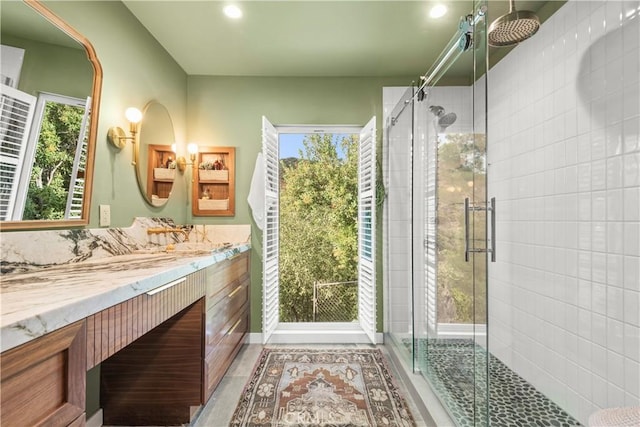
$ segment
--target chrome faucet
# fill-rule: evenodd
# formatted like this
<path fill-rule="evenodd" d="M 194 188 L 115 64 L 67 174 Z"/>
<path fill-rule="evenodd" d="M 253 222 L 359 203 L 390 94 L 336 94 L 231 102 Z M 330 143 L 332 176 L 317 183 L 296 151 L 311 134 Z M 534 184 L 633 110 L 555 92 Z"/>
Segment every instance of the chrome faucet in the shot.
<path fill-rule="evenodd" d="M 189 240 L 189 234 L 187 230 L 180 228 L 164 228 L 161 227 L 157 228 L 148 228 L 147 230 L 147 234 L 150 235 L 158 234 L 177 233 L 182 233 L 184 237 L 184 242 L 190 241 Z"/>

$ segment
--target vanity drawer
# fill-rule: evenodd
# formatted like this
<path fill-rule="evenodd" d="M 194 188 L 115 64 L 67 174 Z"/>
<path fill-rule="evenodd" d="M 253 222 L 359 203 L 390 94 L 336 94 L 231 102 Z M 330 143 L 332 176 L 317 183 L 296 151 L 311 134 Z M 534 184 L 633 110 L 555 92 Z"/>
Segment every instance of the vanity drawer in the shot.
<path fill-rule="evenodd" d="M 249 288 L 249 279 L 239 284 L 228 293 L 226 297 L 207 311 L 206 320 L 206 330 L 205 355 L 210 353 L 217 344 L 224 336 L 232 324 L 229 323 L 230 319 L 235 318 L 240 311 L 248 310 Z"/>
<path fill-rule="evenodd" d="M 206 269 L 207 295 L 207 309 L 211 308 L 221 300 L 225 298 L 228 293 L 226 289 L 234 283 L 238 283 L 243 281 L 249 277 L 249 252 L 245 252 L 227 260 L 217 263 Z"/>
<path fill-rule="evenodd" d="M 224 375 L 231 364 L 235 356 L 241 347 L 244 341 L 244 337 L 248 329 L 248 311 L 245 306 L 245 309 L 232 319 L 228 324 L 227 331 L 222 337 L 211 353 L 205 357 L 204 371 L 205 375 L 204 393 L 206 402 Z"/>
<path fill-rule="evenodd" d="M 206 274 L 201 270 L 116 305 L 95 314 L 87 318 L 87 369 L 92 368 L 113 355 L 190 305 L 205 295 Z"/>

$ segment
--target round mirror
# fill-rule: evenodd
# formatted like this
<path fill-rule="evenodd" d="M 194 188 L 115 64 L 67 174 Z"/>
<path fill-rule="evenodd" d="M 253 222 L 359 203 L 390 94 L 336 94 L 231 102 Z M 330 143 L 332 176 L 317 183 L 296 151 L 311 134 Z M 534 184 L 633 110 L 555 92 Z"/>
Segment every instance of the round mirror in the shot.
<path fill-rule="evenodd" d="M 175 141 L 174 130 L 170 116 L 166 108 L 158 102 L 152 101 L 145 106 L 139 129 L 139 138 L 137 148 L 138 152 L 136 166 L 136 172 L 139 188 L 146 201 L 153 206 L 159 207 L 164 205 L 170 197 L 176 173 L 176 157 L 172 145 Z"/>

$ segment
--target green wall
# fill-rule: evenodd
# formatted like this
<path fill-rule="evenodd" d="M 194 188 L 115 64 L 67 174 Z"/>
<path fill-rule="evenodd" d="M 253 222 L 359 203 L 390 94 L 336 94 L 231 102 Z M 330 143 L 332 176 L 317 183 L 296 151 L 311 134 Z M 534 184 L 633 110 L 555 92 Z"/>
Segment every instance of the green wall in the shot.
<path fill-rule="evenodd" d="M 377 116 L 377 143 L 380 150 L 382 135 L 382 87 L 406 85 L 412 80 L 408 77 L 394 78 L 355 78 L 232 77 L 188 76 L 188 115 L 187 122 L 189 141 L 205 145 L 236 146 L 236 215 L 232 218 L 188 217 L 188 222 L 199 223 L 252 223 L 251 320 L 251 332 L 261 332 L 262 233 L 255 225 L 246 201 L 256 157 L 261 148 L 261 119 L 264 114 L 274 125 L 295 124 L 310 124 L 365 125 L 372 116 Z M 382 285 L 381 250 L 378 250 L 378 330 L 382 332 Z M 381 241 L 381 214 L 378 218 L 378 249 Z"/>
<path fill-rule="evenodd" d="M 103 78 L 98 127 L 93 193 L 89 228 L 98 227 L 98 205 L 103 204 L 111 205 L 111 227 L 128 227 L 135 216 L 153 216 L 172 217 L 179 223 L 185 223 L 187 193 L 185 189 L 185 178 L 179 175 L 174 186 L 172 199 L 162 208 L 154 208 L 147 205 L 138 189 L 134 170 L 131 164 L 132 148 L 130 143 L 120 152 L 109 146 L 106 137 L 109 126 L 119 126 L 128 131 L 128 125 L 123 114 L 127 107 L 134 106 L 142 110 L 149 101 L 156 100 L 166 106 L 172 119 L 177 142 L 182 143 L 186 140 L 187 75 L 139 23 L 121 2 L 109 1 L 74 2 L 60 1 L 46 1 L 46 6 L 86 37 L 92 44 L 103 69 Z M 99 366 L 89 371 L 87 378 L 87 417 L 99 409 Z"/>
<path fill-rule="evenodd" d="M 121 152 L 109 145 L 106 138 L 108 129 L 112 126 L 119 126 L 128 131 L 128 124 L 124 116 L 124 110 L 132 105 L 142 110 L 149 101 L 154 100 L 166 105 L 172 120 L 177 142 L 182 145 L 186 139 L 187 75 L 121 2 L 111 1 L 46 1 L 45 5 L 87 38 L 92 44 L 103 69 L 103 79 L 98 126 L 93 192 L 89 228 L 98 227 L 98 205 L 103 204 L 111 205 L 111 227 L 125 227 L 130 225 L 135 216 L 173 217 L 178 223 L 186 222 L 187 202 L 186 181 L 182 175 L 178 175 L 174 187 L 172 197 L 164 207 L 156 208 L 146 204 L 138 188 L 132 164 L 132 147 L 129 142 Z"/>
<path fill-rule="evenodd" d="M 412 78 L 304 78 L 282 77 L 277 78 L 188 76 L 135 18 L 121 2 L 107 1 L 48 1 L 44 4 L 92 42 L 101 65 L 103 77 L 98 125 L 94 181 L 89 228 L 98 228 L 98 205 L 111 204 L 111 227 L 127 227 L 135 216 L 172 217 L 178 223 L 252 224 L 251 318 L 251 332 L 261 332 L 262 234 L 253 222 L 246 200 L 257 153 L 261 150 L 261 116 L 265 115 L 275 124 L 345 124 L 364 125 L 374 114 L 378 119 L 378 146 L 381 146 L 382 90 L 384 86 L 408 85 Z M 151 99 L 166 105 L 172 120 L 177 143 L 184 154 L 187 142 L 197 142 L 203 145 L 236 146 L 236 215 L 230 218 L 192 217 L 190 202 L 190 174 L 177 175 L 170 201 L 161 209 L 148 206 L 139 192 L 132 164 L 132 148 L 130 143 L 120 152 L 109 145 L 105 136 L 112 125 L 128 129 L 123 110 L 130 106 L 142 109 Z M 99 407 L 99 367 L 90 372 L 88 379 L 87 415 L 91 416 Z M 382 331 L 382 286 L 381 249 L 378 253 L 378 330 Z M 381 241 L 381 215 L 378 219 L 378 248 Z"/>
<path fill-rule="evenodd" d="M 93 82 L 93 69 L 83 49 L 77 49 L 44 43 L 13 36 L 3 33 L 1 38 L 2 44 L 24 49 L 25 53 L 18 89 L 35 96 L 40 92 L 48 92 L 83 99 L 90 95 Z"/>
<path fill-rule="evenodd" d="M 261 332 L 261 233 L 253 223 L 246 200 L 257 153 L 261 150 L 261 117 L 265 114 L 273 124 L 343 124 L 364 125 L 374 114 L 378 119 L 378 148 L 381 144 L 382 90 L 384 86 L 406 86 L 412 77 L 385 78 L 365 77 L 351 78 L 237 77 L 187 76 L 122 3 L 107 1 L 75 2 L 47 0 L 46 5 L 91 41 L 103 68 L 103 82 L 98 129 L 96 159 L 90 227 L 98 227 L 98 204 L 111 204 L 111 227 L 127 227 L 135 216 L 153 216 L 172 217 L 178 223 L 252 224 L 252 309 L 251 332 Z M 227 218 L 192 217 L 190 202 L 190 172 L 177 176 L 171 199 L 162 209 L 148 206 L 139 192 L 131 163 L 132 153 L 130 143 L 120 152 L 107 144 L 106 135 L 110 126 L 128 127 L 123 112 L 129 106 L 142 107 L 151 100 L 159 101 L 167 107 L 172 118 L 177 141 L 184 154 L 187 141 L 205 145 L 236 146 L 236 216 Z M 382 331 L 382 269 L 378 267 L 378 330 Z M 381 241 L 381 218 L 379 214 L 378 248 Z M 378 265 L 381 266 L 381 250 L 378 250 Z"/>

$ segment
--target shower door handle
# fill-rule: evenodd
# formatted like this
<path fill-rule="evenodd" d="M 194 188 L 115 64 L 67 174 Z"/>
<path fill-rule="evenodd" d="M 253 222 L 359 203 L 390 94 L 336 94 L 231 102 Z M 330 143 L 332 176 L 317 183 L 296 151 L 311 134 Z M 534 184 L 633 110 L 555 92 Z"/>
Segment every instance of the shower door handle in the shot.
<path fill-rule="evenodd" d="M 484 203 L 484 206 L 471 206 L 468 196 L 464 201 L 464 243 L 465 247 L 464 252 L 465 262 L 469 262 L 469 255 L 471 252 L 478 253 L 491 253 L 491 263 L 496 261 L 496 234 L 495 227 L 496 223 L 495 202 L 495 197 L 491 199 L 489 204 Z M 469 231 L 469 211 L 490 211 L 491 215 L 491 231 L 490 242 L 491 248 L 487 247 L 483 249 L 470 248 Z"/>
<path fill-rule="evenodd" d="M 491 220 L 491 250 L 490 248 L 491 256 L 491 262 L 496 262 L 496 210 L 495 197 L 493 197 L 490 202 Z"/>
<path fill-rule="evenodd" d="M 465 242 L 464 248 L 464 252 L 465 262 L 469 262 L 469 214 L 470 200 L 467 196 L 464 201 L 464 244 Z"/>

